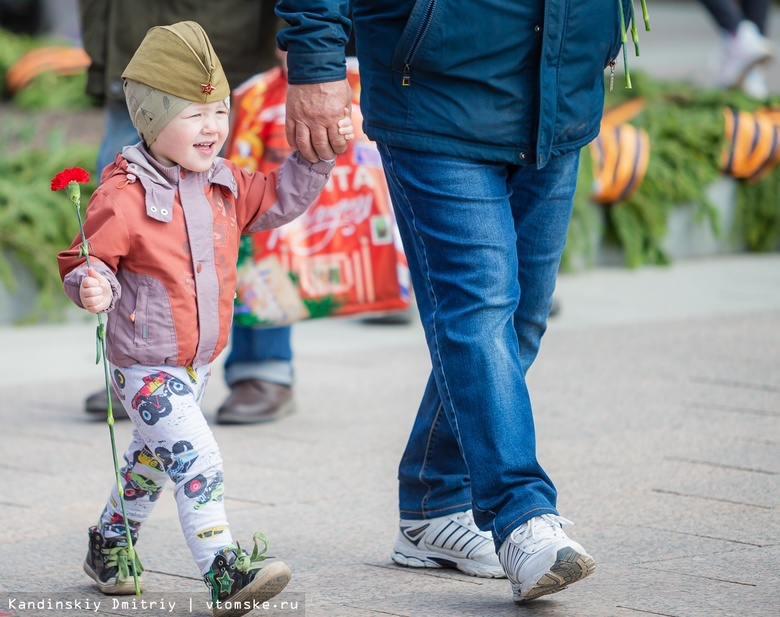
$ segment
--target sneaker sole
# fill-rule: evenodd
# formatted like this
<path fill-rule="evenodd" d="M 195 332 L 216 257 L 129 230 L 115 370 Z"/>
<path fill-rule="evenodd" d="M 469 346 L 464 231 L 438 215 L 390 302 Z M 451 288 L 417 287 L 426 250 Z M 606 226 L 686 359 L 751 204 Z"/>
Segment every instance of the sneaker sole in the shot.
<path fill-rule="evenodd" d="M 136 593 L 134 580 L 132 576 L 123 582 L 114 584 L 102 582 L 86 561 L 83 564 L 84 572 L 94 580 L 102 593 L 108 595 L 133 595 Z M 139 588 L 142 593 L 144 589 L 144 583 L 139 575 Z"/>
<path fill-rule="evenodd" d="M 570 547 L 559 549 L 556 558 L 556 562 L 524 593 L 520 590 L 513 587 L 515 603 L 526 603 L 542 596 L 562 591 L 569 585 L 579 581 L 593 573 L 596 566 L 595 562 L 589 555 L 580 553 Z"/>
<path fill-rule="evenodd" d="M 280 593 L 290 581 L 292 574 L 287 565 L 280 561 L 270 563 L 262 568 L 250 585 L 241 590 L 232 598 L 213 607 L 213 617 L 239 617 L 253 610 L 257 602 L 261 604 Z"/>
<path fill-rule="evenodd" d="M 456 569 L 468 575 L 484 578 L 505 578 L 506 574 L 501 566 L 492 566 L 469 559 L 462 559 L 429 551 L 423 551 L 406 546 L 400 547 L 396 546 L 391 557 L 394 562 L 401 566 L 417 568 L 445 568 Z"/>

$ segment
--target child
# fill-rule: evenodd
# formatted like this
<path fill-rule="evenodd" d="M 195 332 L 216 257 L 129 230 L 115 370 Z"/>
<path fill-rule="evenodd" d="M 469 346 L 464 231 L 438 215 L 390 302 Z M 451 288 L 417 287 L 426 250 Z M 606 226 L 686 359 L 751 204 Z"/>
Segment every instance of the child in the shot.
<path fill-rule="evenodd" d="M 226 345 L 231 324 L 240 234 L 277 227 L 301 215 L 323 189 L 334 162 L 310 163 L 294 152 L 277 172 L 250 174 L 217 155 L 227 139 L 230 91 L 224 72 L 202 27 L 190 21 L 150 29 L 122 76 L 129 110 L 142 141 L 118 154 L 114 163 L 104 169 L 100 185 L 89 202 L 84 227 L 90 245 L 91 269 L 79 253 L 79 239 L 57 257 L 66 292 L 73 302 L 93 313 L 108 311 L 107 350 L 114 387 L 135 427 L 122 472 L 127 515 L 132 539 L 150 514 L 166 480 L 172 479 L 182 532 L 211 594 L 215 616 L 226 613 L 217 604 L 252 606 L 252 599 L 261 602 L 279 593 L 291 578 L 290 569 L 279 560 L 263 560 L 256 544 L 263 534 L 255 534 L 255 549 L 251 557 L 233 542 L 224 508 L 222 458 L 200 407 L 212 362 Z M 118 491 L 115 486 L 97 525 L 89 530 L 89 550 L 83 567 L 104 594 L 133 594 L 132 567 L 141 572 L 140 563 L 129 564 Z M 349 140 L 354 136 L 348 114 L 339 124 L 339 132 Z"/>

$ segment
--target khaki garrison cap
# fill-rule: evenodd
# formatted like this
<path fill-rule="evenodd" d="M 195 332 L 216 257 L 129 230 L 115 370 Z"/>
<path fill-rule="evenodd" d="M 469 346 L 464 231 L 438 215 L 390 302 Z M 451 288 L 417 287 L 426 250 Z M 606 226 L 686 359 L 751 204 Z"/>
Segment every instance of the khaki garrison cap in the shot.
<path fill-rule="evenodd" d="M 203 28 L 194 21 L 185 21 L 168 26 L 157 26 L 150 29 L 123 73 L 122 78 L 134 81 L 192 102 L 206 103 L 224 100 L 230 96 L 230 88 L 226 76 L 219 60 Z"/>

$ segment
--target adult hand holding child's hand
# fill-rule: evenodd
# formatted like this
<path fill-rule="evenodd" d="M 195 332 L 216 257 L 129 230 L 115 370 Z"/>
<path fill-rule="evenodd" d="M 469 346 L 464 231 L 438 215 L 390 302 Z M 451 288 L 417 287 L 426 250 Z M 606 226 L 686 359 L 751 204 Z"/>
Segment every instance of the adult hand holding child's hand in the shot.
<path fill-rule="evenodd" d="M 286 105 L 286 134 L 289 145 L 294 150 L 298 150 L 310 162 L 315 163 L 320 160 L 332 160 L 347 149 L 347 139 L 341 129 L 346 128 L 339 122 L 350 115 L 352 91 L 347 80 L 301 85 L 289 84 Z"/>

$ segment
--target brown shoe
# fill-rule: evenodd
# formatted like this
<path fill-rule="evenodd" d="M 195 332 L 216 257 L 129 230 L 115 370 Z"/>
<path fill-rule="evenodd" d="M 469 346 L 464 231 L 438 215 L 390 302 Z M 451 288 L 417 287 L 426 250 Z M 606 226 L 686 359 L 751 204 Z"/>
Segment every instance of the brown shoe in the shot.
<path fill-rule="evenodd" d="M 217 424 L 253 424 L 273 421 L 293 411 L 292 387 L 256 379 L 238 381 L 232 385 L 230 395 L 218 410 L 216 420 Z"/>
<path fill-rule="evenodd" d="M 95 419 L 105 420 L 107 412 L 107 397 L 105 388 L 89 395 L 85 401 L 85 412 Z M 115 420 L 129 419 L 120 399 L 112 389 L 111 393 L 112 407 L 112 413 Z"/>

